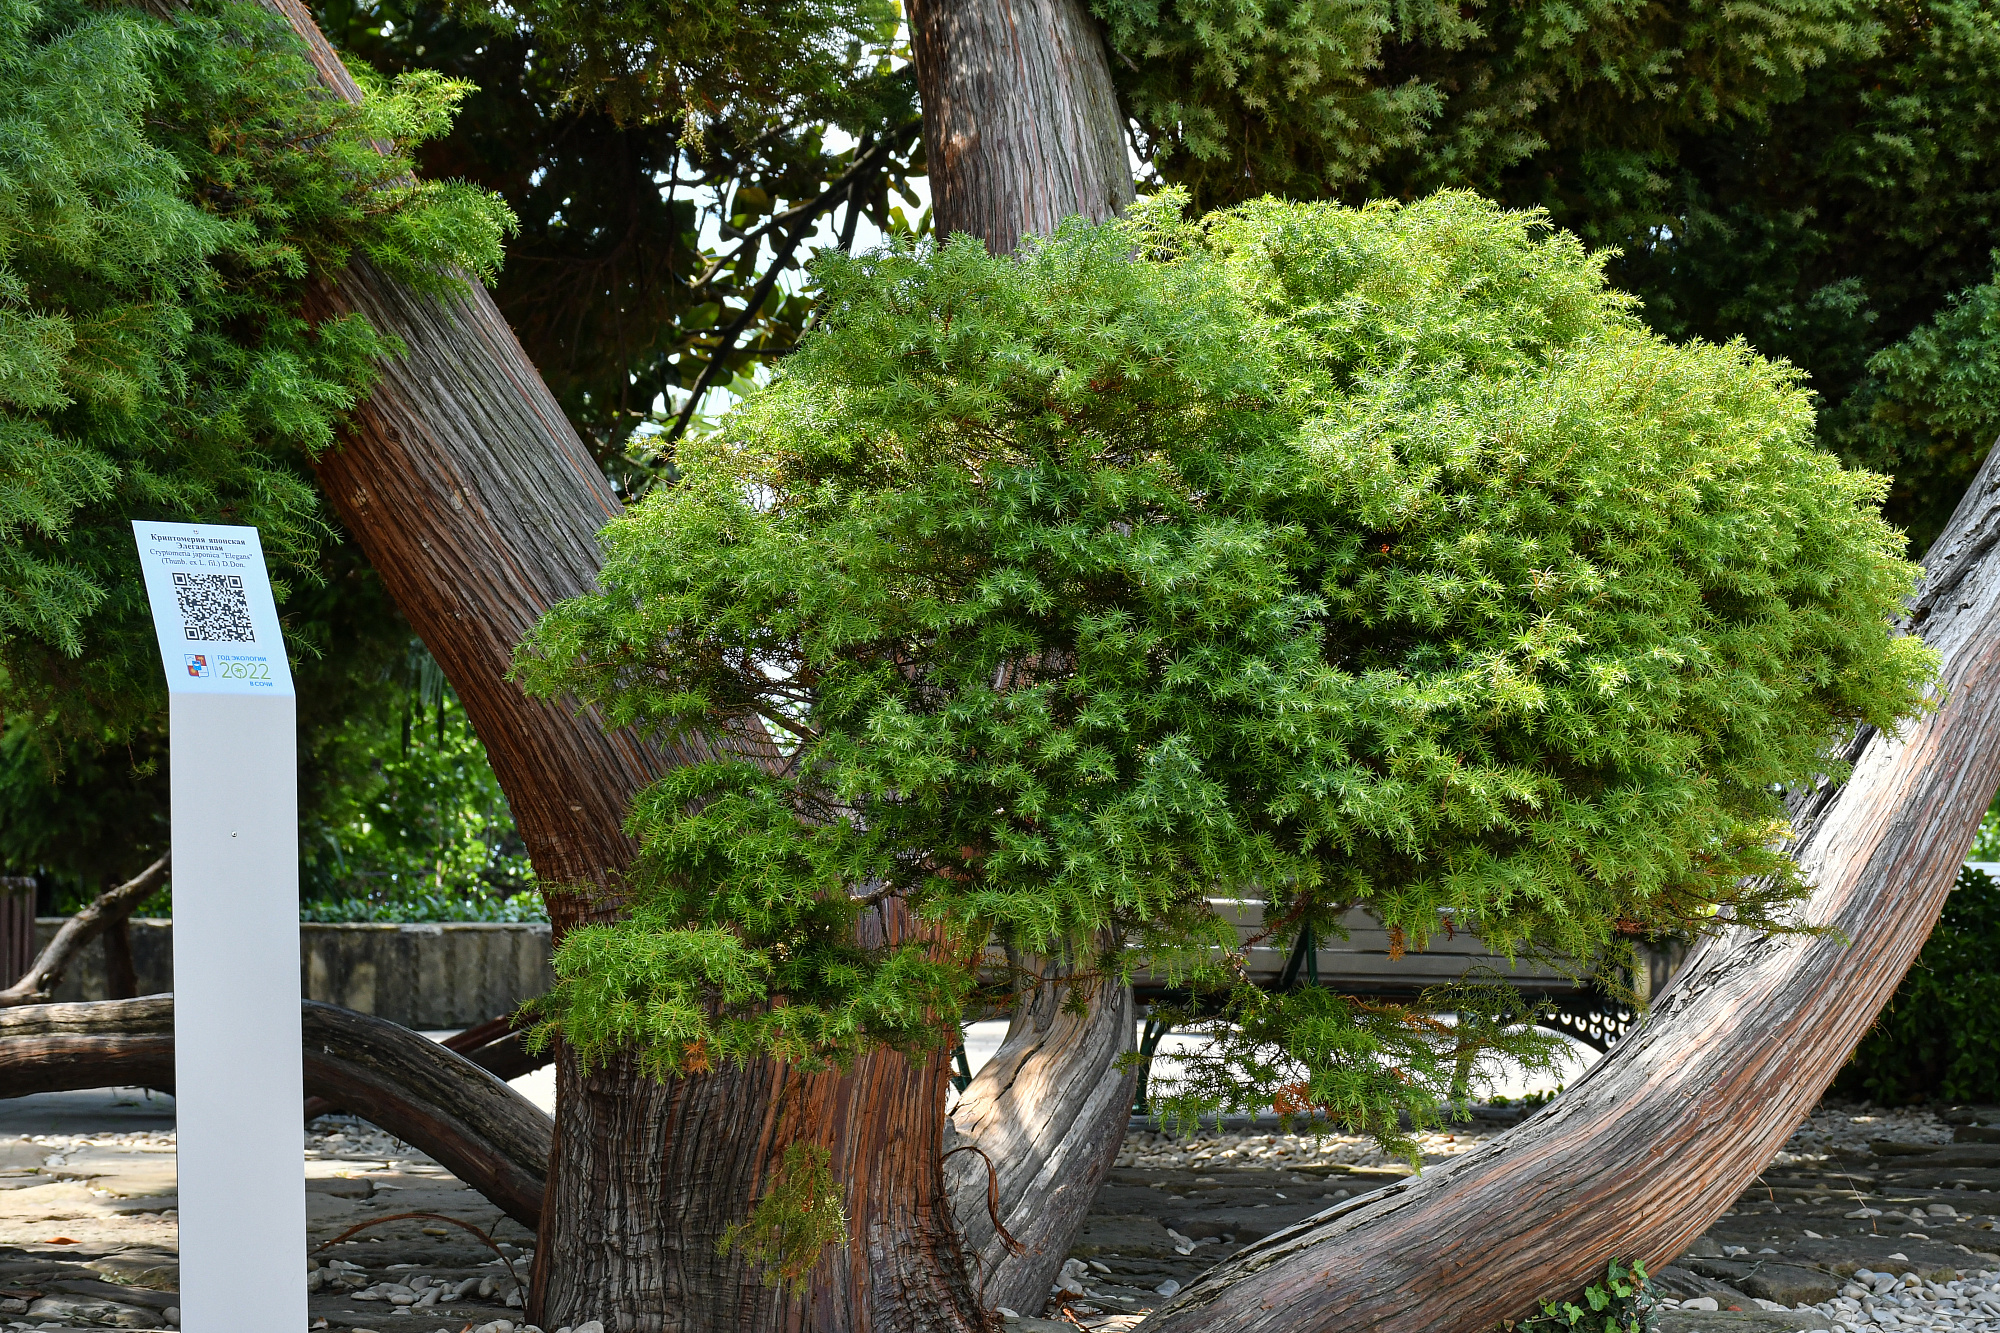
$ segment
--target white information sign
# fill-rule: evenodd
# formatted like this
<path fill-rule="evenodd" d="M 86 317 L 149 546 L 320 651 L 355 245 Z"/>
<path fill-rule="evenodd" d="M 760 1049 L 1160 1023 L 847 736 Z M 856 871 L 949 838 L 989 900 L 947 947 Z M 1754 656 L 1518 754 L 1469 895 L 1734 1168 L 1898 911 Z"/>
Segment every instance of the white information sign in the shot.
<path fill-rule="evenodd" d="M 298 918 L 296 701 L 257 530 L 245 527 L 136 522 L 134 529 L 170 692 L 176 1067 L 181 1327 L 189 1333 L 262 1333 L 306 1324 L 305 1225 L 301 1107 L 303 1097 Z"/>
<path fill-rule="evenodd" d="M 134 522 L 134 531 L 171 693 L 292 695 L 293 691 L 274 602 L 257 530 L 249 527 Z"/>

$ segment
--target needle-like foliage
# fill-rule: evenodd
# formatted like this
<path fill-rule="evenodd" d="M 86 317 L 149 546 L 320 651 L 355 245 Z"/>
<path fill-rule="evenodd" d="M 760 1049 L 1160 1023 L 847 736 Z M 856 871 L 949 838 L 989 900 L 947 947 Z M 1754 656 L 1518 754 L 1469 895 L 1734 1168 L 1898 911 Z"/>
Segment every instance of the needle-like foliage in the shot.
<path fill-rule="evenodd" d="M 1890 728 L 1921 710 L 1934 659 L 1890 627 L 1915 573 L 1876 510 L 1884 484 L 1814 448 L 1812 407 L 1795 371 L 1738 345 L 1672 345 L 1647 332 L 1575 239 L 1466 193 L 1402 206 L 1250 204 L 1186 224 L 1174 195 L 996 259 L 968 240 L 823 262 L 820 325 L 772 386 L 684 456 L 681 477 L 606 529 L 602 592 L 556 607 L 519 658 L 526 686 L 670 738 L 732 730 L 770 736 L 783 761 L 715 760 L 676 771 L 637 798 L 631 920 L 572 931 L 560 949 L 549 1016 L 587 1061 L 630 1047 L 663 1073 L 762 1055 L 835 1062 L 871 1045 L 926 1049 L 955 1023 L 989 937 L 1082 959 L 1100 937 L 1131 941 L 1100 967 L 1154 966 L 1227 996 L 1236 1033 L 1183 1088 L 1190 1104 L 1263 1103 L 1393 1133 L 1398 1109 L 1428 1114 L 1509 1031 L 1508 1003 L 1477 978 L 1432 1006 L 1374 1008 L 1312 990 L 1270 997 L 1241 985 L 1235 937 L 1211 901 L 1257 897 L 1280 944 L 1365 905 L 1416 951 L 1448 922 L 1507 954 L 1603 966 L 1627 935 L 1699 928 L 1720 909 L 1780 929 L 1801 885 L 1785 856 L 1782 786 L 1838 771 L 1833 748 L 1860 721 Z M 858 914 L 897 898 L 936 930 L 893 950 L 857 944 Z"/>
<path fill-rule="evenodd" d="M 443 294 L 462 286 L 461 270 L 490 275 L 509 216 L 496 199 L 463 185 L 416 180 L 408 151 L 445 130 L 464 86 L 427 73 L 407 77 L 352 106 L 323 92 L 301 44 L 282 20 L 239 0 L 195 0 L 171 22 L 118 5 L 12 0 L 0 5 L 0 716 L 31 717 L 51 747 L 67 736 L 120 745 L 159 721 L 165 700 L 128 521 L 142 517 L 255 524 L 281 577 L 314 576 L 326 525 L 306 459 L 332 443 L 338 419 L 364 395 L 389 344 L 358 316 L 312 324 L 299 310 L 309 281 L 336 282 L 351 254 L 362 253 L 406 283 Z"/>

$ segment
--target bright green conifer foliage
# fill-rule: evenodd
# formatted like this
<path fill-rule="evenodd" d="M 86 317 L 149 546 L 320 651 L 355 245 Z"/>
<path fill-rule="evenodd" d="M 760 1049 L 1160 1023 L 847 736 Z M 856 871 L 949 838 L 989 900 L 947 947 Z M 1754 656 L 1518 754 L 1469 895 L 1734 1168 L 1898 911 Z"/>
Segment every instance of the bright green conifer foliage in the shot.
<path fill-rule="evenodd" d="M 1280 943 L 1364 903 L 1419 950 L 1448 918 L 1506 953 L 1606 961 L 1619 934 L 1700 927 L 1725 903 L 1743 920 L 1780 924 L 1797 890 L 1777 787 L 1838 770 L 1833 748 L 1859 721 L 1889 728 L 1920 711 L 1934 660 L 1890 628 L 1915 574 L 1876 509 L 1884 486 L 1814 448 L 1812 408 L 1795 372 L 1738 346 L 1670 345 L 1647 332 L 1575 239 L 1464 193 L 1402 206 L 1251 204 L 1185 225 L 1179 195 L 996 259 L 968 241 L 821 263 L 822 322 L 774 384 L 683 457 L 682 476 L 607 528 L 603 592 L 553 610 L 520 658 L 526 685 L 671 737 L 732 727 L 775 739 L 783 765 L 718 760 L 677 771 L 638 797 L 632 919 L 569 934 L 549 1015 L 587 1060 L 633 1046 L 661 1073 L 763 1054 L 836 1061 L 870 1045 L 928 1048 L 952 1028 L 990 932 L 1038 952 L 1086 952 L 1103 931 L 1134 943 L 1103 966 L 1156 965 L 1226 993 L 1238 984 L 1211 897 L 1262 896 Z M 1241 987 L 1230 1012 L 1256 1040 L 1220 1049 L 1183 1097 L 1321 1110 L 1389 1134 L 1396 1108 L 1432 1112 L 1485 1042 L 1523 1042 L 1496 1023 L 1469 1048 L 1421 1010 L 1363 1011 L 1317 990 L 1267 998 Z M 872 952 L 852 942 L 863 903 L 897 896 L 937 927 L 933 940 Z M 1498 1019 L 1507 1002 L 1442 996 L 1439 1005 Z"/>
<path fill-rule="evenodd" d="M 121 746 L 157 723 L 165 699 L 128 524 L 133 517 L 256 524 L 280 574 L 311 578 L 326 527 L 305 458 L 332 443 L 338 418 L 369 388 L 378 358 L 395 350 L 359 317 L 310 324 L 299 312 L 307 282 L 335 281 L 351 255 L 362 252 L 400 279 L 443 296 L 463 286 L 458 271 L 491 274 L 509 218 L 493 198 L 463 186 L 414 179 L 407 150 L 443 132 L 465 87 L 426 73 L 405 78 L 351 107 L 323 93 L 289 28 L 251 4 L 198 0 L 174 24 L 123 8 L 57 1 L 0 5 L 0 686 L 7 717 L 32 717 L 48 748 L 68 737 Z"/>

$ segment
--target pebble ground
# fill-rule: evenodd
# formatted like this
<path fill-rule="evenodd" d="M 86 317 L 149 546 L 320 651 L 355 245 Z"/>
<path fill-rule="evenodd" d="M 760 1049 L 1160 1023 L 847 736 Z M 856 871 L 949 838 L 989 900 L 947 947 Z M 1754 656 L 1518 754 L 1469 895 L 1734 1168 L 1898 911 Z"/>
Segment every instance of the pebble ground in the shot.
<path fill-rule="evenodd" d="M 1661 1271 L 1660 1333 L 1899 1330 L 2000 1333 L 2000 1106 L 1900 1111 L 1829 1103 L 1803 1124 L 1756 1182 L 1689 1252 Z M 1212 1131 L 1180 1137 L 1137 1128 L 1128 1136 L 1047 1308 L 1018 1321 L 1023 1333 L 1052 1327 L 1124 1330 L 1218 1258 L 1340 1200 L 1391 1183 L 1412 1169 L 1357 1136 Z M 519 1283 L 532 1261 L 532 1237 L 424 1155 L 359 1121 L 318 1120 L 303 1141 L 308 1197 L 309 1328 L 334 1333 L 543 1333 L 521 1321 Z M 85 1327 L 167 1330 L 178 1328 L 173 1132 L 149 1130 L 0 1136 L 0 1326 L 11 1330 Z M 1439 1163 L 1508 1129 L 1519 1111 L 1486 1109 L 1472 1124 L 1417 1135 L 1422 1161 Z M 378 1220 L 409 1212 L 438 1213 L 473 1223 L 494 1245 L 428 1219 Z M 566 1333 L 603 1333 L 589 1323 Z"/>

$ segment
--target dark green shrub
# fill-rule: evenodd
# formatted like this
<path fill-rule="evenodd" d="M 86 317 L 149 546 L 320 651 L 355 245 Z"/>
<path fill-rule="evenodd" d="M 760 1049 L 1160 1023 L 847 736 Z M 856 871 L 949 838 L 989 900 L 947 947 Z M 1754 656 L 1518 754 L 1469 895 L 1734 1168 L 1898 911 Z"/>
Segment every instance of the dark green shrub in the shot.
<path fill-rule="evenodd" d="M 1926 946 L 1832 1088 L 1833 1094 L 1893 1104 L 1930 1100 L 2000 1103 L 2000 884 L 1983 871 L 1963 869 Z"/>

